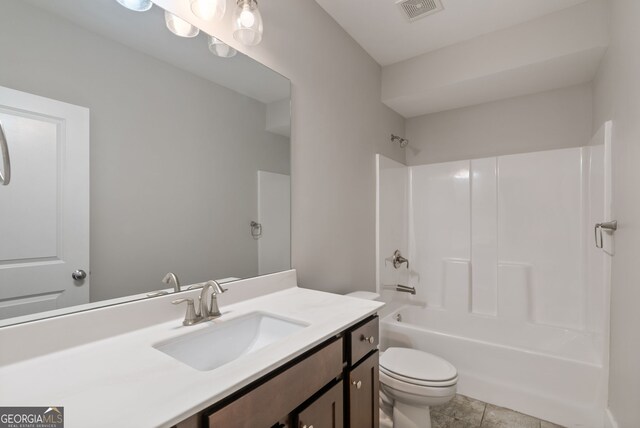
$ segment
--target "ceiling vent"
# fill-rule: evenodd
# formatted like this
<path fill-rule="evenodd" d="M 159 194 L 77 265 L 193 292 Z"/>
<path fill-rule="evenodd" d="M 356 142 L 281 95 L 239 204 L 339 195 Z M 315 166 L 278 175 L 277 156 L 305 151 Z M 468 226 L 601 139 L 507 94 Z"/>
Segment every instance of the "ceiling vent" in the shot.
<path fill-rule="evenodd" d="M 398 0 L 396 3 L 410 22 L 412 22 L 427 16 L 444 10 L 441 0 Z"/>

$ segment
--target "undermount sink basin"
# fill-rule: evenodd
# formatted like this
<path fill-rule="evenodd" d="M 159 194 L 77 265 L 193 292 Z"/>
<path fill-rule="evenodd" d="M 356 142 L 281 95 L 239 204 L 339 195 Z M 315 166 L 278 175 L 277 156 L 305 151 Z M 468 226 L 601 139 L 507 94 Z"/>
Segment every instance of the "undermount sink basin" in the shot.
<path fill-rule="evenodd" d="M 154 348 L 195 369 L 202 371 L 213 370 L 238 358 L 256 351 L 299 331 L 305 328 L 307 324 L 289 320 L 262 313 L 252 313 L 235 319 L 218 323 L 209 323 L 207 327 L 161 343 L 153 346 Z"/>

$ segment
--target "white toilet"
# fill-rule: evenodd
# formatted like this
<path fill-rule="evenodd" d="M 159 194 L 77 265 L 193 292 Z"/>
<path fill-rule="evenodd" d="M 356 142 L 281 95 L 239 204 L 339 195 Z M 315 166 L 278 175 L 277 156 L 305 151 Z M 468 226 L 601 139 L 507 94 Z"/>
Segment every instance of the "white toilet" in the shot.
<path fill-rule="evenodd" d="M 390 401 L 393 407 L 393 418 L 394 428 L 431 428 L 430 415 L 430 407 L 447 403 L 455 396 L 458 376 L 455 367 L 445 360 L 429 353 L 407 348 L 397 348 L 388 348 L 380 357 L 380 385 L 382 391 Z"/>
<path fill-rule="evenodd" d="M 380 357 L 380 374 L 381 406 L 384 413 L 392 413 L 393 428 L 431 428 L 430 407 L 447 403 L 455 396 L 458 377 L 456 368 L 446 360 L 425 352 L 408 348 L 389 347 Z M 375 293 L 363 292 L 348 293 L 348 296 L 375 300 L 381 297 Z"/>

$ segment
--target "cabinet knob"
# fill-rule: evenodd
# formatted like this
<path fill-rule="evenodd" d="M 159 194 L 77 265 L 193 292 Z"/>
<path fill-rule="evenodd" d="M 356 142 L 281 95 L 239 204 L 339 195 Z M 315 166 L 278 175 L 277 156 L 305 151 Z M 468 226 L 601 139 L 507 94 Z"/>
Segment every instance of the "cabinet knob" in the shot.
<path fill-rule="evenodd" d="M 356 386 L 357 389 L 361 389 L 362 385 L 362 381 L 354 381 L 356 380 L 352 381 L 352 385 Z"/>
<path fill-rule="evenodd" d="M 301 428 L 314 428 L 313 425 L 303 425 L 303 427 Z"/>
<path fill-rule="evenodd" d="M 375 342 L 375 338 L 376 337 L 372 336 L 367 337 L 363 335 L 361 337 L 361 341 L 371 343 L 369 344 L 373 344 Z"/>

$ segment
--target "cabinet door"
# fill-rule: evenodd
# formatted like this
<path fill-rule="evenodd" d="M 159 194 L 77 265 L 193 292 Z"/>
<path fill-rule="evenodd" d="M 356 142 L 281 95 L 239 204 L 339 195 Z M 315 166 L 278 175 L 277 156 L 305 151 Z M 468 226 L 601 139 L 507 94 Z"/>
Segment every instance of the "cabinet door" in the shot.
<path fill-rule="evenodd" d="M 177 424 L 174 428 L 201 428 L 201 419 L 199 414 L 195 414 L 189 418 Z"/>
<path fill-rule="evenodd" d="M 379 353 L 376 351 L 363 361 L 350 372 L 348 389 L 349 393 L 349 414 L 350 428 L 379 428 L 379 422 Z"/>
<path fill-rule="evenodd" d="M 298 419 L 297 428 L 343 428 L 344 422 L 344 416 L 343 383 L 339 382 L 327 392 L 317 399 L 310 405 L 298 414 Z"/>
<path fill-rule="evenodd" d="M 335 379 L 340 376 L 343 369 L 343 339 L 337 339 L 284 371 L 276 375 L 220 409 L 208 415 L 208 428 L 260 428 L 271 427 Z"/>

